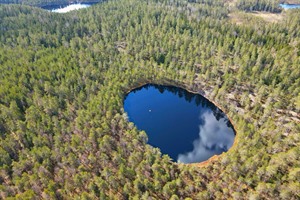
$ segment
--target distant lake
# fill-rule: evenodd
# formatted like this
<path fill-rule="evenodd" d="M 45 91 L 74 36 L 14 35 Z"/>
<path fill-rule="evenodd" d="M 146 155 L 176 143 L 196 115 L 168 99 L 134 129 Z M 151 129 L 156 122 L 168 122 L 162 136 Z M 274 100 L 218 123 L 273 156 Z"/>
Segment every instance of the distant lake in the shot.
<path fill-rule="evenodd" d="M 279 4 L 282 8 L 287 9 L 291 9 L 300 8 L 300 4 Z"/>
<path fill-rule="evenodd" d="M 51 6 L 47 6 L 43 7 L 44 9 L 49 10 L 52 12 L 63 13 L 69 12 L 71 11 L 80 9 L 89 7 L 94 4 L 96 3 L 77 3 L 75 4 L 59 5 Z"/>
<path fill-rule="evenodd" d="M 129 120 L 135 124 L 137 128 L 146 132 L 148 136 L 148 143 L 154 147 L 158 147 L 163 154 L 167 154 L 175 161 L 185 163 L 192 163 L 204 161 L 215 155 L 217 155 L 227 151 L 233 144 L 235 133 L 232 125 L 224 113 L 212 103 L 199 94 L 194 94 L 177 87 L 148 84 L 130 92 L 124 99 L 124 110 L 127 112 Z"/>

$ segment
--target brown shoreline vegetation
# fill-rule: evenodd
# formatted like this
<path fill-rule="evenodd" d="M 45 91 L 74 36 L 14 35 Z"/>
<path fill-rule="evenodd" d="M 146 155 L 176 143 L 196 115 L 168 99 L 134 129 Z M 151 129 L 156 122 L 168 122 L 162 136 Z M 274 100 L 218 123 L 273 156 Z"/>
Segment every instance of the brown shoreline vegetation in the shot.
<path fill-rule="evenodd" d="M 299 159 L 300 145 L 300 70 L 300 9 L 285 11 L 286 18 L 279 23 L 268 23 L 255 17 L 244 25 L 237 25 L 228 18 L 230 11 L 223 0 L 203 0 L 197 1 L 173 0 L 109 0 L 84 10 L 75 11 L 62 15 L 23 5 L 0 5 L 0 178 L 0 199 L 139 199 L 143 200 L 158 199 L 237 199 L 299 199 L 300 193 Z M 229 151 L 197 166 L 174 163 L 158 149 L 147 145 L 147 134 L 137 129 L 133 123 L 129 123 L 122 102 L 128 90 L 147 83 L 176 86 L 200 94 L 215 104 L 227 115 L 236 131 L 235 143 Z M 239 11 L 244 12 L 255 10 L 277 12 L 274 0 L 233 0 L 240 3 Z"/>
<path fill-rule="evenodd" d="M 188 165 L 200 167 L 205 167 L 212 163 L 216 161 L 220 161 L 225 155 L 225 154 L 229 154 L 237 147 L 239 138 L 239 131 L 232 118 L 228 114 L 228 109 L 221 105 L 226 105 L 230 104 L 235 106 L 235 110 L 239 113 L 245 113 L 244 109 L 240 106 L 239 99 L 233 98 L 231 97 L 239 96 L 235 93 L 236 91 L 226 94 L 232 98 L 224 98 L 225 101 L 221 103 L 214 98 L 213 92 L 213 88 L 209 87 L 205 82 L 198 80 L 192 86 L 184 82 L 180 82 L 167 79 L 158 81 L 152 80 L 145 80 L 140 82 L 129 89 L 125 90 L 124 98 L 130 91 L 141 87 L 148 84 L 154 84 L 179 87 L 189 92 L 200 95 L 204 97 L 211 102 L 225 113 L 233 127 L 235 132 L 235 137 L 234 142 L 232 146 L 228 151 L 223 153 L 219 155 L 215 155 L 207 160 L 199 163 L 195 163 L 187 164 Z M 298 122 L 300 122 L 300 114 L 297 115 L 293 114 L 288 117 L 287 116 L 287 120 Z M 255 102 L 255 98 L 256 94 L 250 91 L 249 96 L 253 96 L 254 98 L 250 98 L 252 102 L 251 104 Z M 277 111 L 277 113 L 283 113 L 288 111 Z M 194 85 L 198 85 L 194 89 Z M 277 123 L 281 123 L 279 120 Z M 280 114 L 277 115 L 280 116 Z"/>

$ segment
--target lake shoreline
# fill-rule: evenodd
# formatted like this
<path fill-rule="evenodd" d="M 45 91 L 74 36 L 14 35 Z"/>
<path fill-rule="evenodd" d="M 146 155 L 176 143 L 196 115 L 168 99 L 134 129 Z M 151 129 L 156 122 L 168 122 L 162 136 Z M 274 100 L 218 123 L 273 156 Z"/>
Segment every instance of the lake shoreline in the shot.
<path fill-rule="evenodd" d="M 49 5 L 41 7 L 43 9 L 53 12 L 60 13 L 64 13 L 69 12 L 74 10 L 78 10 L 83 8 L 87 8 L 93 5 L 97 4 L 97 2 L 74 2 L 76 3 L 71 3 L 55 5 Z"/>
<path fill-rule="evenodd" d="M 279 4 L 280 7 L 285 10 L 294 9 L 299 9 L 300 8 L 300 4 L 296 4 L 292 3 L 294 4 L 286 3 L 283 3 Z"/>
<path fill-rule="evenodd" d="M 216 102 L 206 95 L 204 95 L 209 93 L 209 91 L 204 89 L 197 89 L 199 90 L 198 92 L 194 90 L 189 87 L 185 83 L 179 84 L 181 83 L 176 83 L 173 81 L 164 80 L 161 82 L 146 80 L 148 81 L 143 81 L 139 83 L 134 85 L 131 89 L 126 89 L 124 93 L 123 99 L 125 99 L 128 94 L 132 91 L 147 85 L 154 84 L 162 86 L 177 87 L 191 93 L 198 95 L 200 95 L 214 105 L 225 114 L 233 128 L 234 134 L 235 135 L 232 146 L 225 152 L 222 152 L 224 153 L 218 155 L 214 155 L 206 160 L 201 162 L 191 163 L 179 163 L 176 161 L 172 161 L 177 164 L 192 165 L 198 167 L 205 167 L 212 163 L 213 161 L 220 160 L 223 156 L 224 155 L 231 152 L 234 148 L 236 148 L 238 142 L 237 135 L 237 129 L 233 122 L 233 120 L 226 114 L 225 109 Z M 201 92 L 200 93 L 199 91 L 203 91 Z"/>
<path fill-rule="evenodd" d="M 87 4 L 92 5 L 104 2 L 106 0 L 90 0 L 86 1 L 82 0 L 77 1 L 73 1 L 65 0 L 67 1 L 62 0 L 62 1 L 59 0 L 55 2 L 51 2 L 33 3 L 24 2 L 22 3 L 14 3 L 10 2 L 6 3 L 0 3 L 1 4 L 5 5 L 14 4 L 19 5 L 23 5 L 40 8 L 42 9 L 49 10 L 49 8 L 55 7 L 56 8 L 60 8 L 64 6 L 64 7 L 69 5 L 78 4 Z"/>

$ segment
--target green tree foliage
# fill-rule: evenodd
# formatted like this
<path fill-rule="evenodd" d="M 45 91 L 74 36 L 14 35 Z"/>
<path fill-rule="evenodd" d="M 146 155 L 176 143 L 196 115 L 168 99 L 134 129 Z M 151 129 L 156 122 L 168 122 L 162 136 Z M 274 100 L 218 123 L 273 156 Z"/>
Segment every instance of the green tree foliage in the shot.
<path fill-rule="evenodd" d="M 40 7 L 55 6 L 66 5 L 72 3 L 74 3 L 74 1 L 68 0 L 0 0 L 0 3 L 3 4 L 20 4 L 34 6 Z M 98 3 L 103 1 L 101 0 L 80 0 L 75 2 L 82 3 Z"/>
<path fill-rule="evenodd" d="M 37 198 L 50 199 L 249 199 L 299 199 L 299 166 L 300 128 L 299 124 L 300 62 L 299 50 L 300 40 L 300 10 L 287 11 L 284 20 L 276 24 L 250 22 L 246 25 L 234 25 L 228 17 L 229 11 L 224 1 L 199 0 L 194 1 L 134 0 L 112 0 L 86 9 L 63 14 L 52 13 L 42 9 L 21 5 L 0 5 L 0 199 L 14 198 L 25 199 Z M 180 164 L 171 161 L 169 157 L 147 144 L 147 135 L 130 123 L 123 109 L 123 98 L 130 89 L 149 82 L 179 86 L 202 94 L 219 105 L 230 117 L 237 133 L 235 145 L 228 152 L 204 167 Z M 273 11 L 267 4 L 258 9 Z"/>
<path fill-rule="evenodd" d="M 279 6 L 279 5 L 281 1 L 279 0 L 237 0 L 236 3 L 237 8 L 242 10 L 249 11 L 262 11 L 275 12 L 279 12 L 282 10 Z"/>

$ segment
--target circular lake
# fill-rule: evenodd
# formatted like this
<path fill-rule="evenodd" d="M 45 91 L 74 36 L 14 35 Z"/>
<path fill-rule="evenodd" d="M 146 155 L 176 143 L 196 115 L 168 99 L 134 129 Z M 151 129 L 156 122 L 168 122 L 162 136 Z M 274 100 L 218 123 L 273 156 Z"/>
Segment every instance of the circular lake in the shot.
<path fill-rule="evenodd" d="M 158 147 L 163 154 L 167 154 L 175 161 L 185 163 L 194 163 L 204 161 L 208 159 L 214 155 L 218 155 L 228 150 L 233 144 L 235 133 L 232 125 L 224 113 L 212 103 L 202 96 L 198 94 L 191 93 L 181 88 L 170 86 L 165 86 L 148 84 L 139 88 L 135 89 L 126 95 L 124 102 L 124 109 L 127 113 L 130 121 L 134 123 L 140 130 L 144 130 L 148 136 L 148 143 L 154 147 Z"/>

